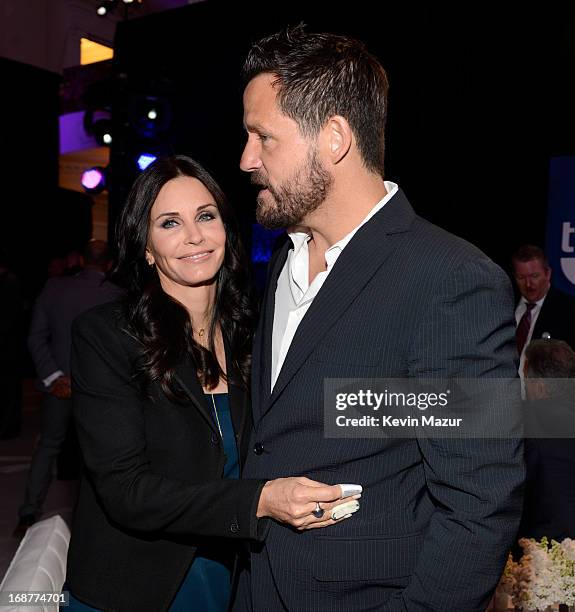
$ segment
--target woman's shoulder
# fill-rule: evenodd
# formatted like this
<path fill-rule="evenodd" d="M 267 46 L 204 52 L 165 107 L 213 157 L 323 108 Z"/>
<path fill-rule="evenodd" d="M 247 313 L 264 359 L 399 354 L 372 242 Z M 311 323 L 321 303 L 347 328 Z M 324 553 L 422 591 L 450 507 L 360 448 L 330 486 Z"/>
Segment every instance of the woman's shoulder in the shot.
<path fill-rule="evenodd" d="M 81 314 L 74 320 L 73 327 L 75 332 L 84 332 L 92 330 L 109 331 L 120 330 L 124 327 L 126 320 L 124 312 L 122 299 L 101 304 L 91 308 Z"/>

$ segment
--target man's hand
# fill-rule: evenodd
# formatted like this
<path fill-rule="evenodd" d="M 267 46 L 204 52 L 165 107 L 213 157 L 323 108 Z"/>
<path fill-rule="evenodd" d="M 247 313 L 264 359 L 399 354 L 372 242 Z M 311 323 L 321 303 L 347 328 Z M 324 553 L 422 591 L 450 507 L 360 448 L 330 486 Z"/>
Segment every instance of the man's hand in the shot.
<path fill-rule="evenodd" d="M 278 478 L 267 482 L 262 490 L 257 511 L 258 518 L 269 517 L 292 526 L 300 530 L 330 526 L 349 517 L 347 515 L 339 520 L 331 520 L 331 510 L 341 502 L 342 491 L 340 485 L 328 485 L 302 477 Z M 312 513 L 316 508 L 318 501 L 324 513 L 321 518 L 316 518 Z M 357 495 L 346 499 L 358 499 L 362 495 Z"/>
<path fill-rule="evenodd" d="M 48 389 L 48 393 L 60 399 L 71 399 L 71 379 L 67 376 L 61 376 L 56 379 Z"/>

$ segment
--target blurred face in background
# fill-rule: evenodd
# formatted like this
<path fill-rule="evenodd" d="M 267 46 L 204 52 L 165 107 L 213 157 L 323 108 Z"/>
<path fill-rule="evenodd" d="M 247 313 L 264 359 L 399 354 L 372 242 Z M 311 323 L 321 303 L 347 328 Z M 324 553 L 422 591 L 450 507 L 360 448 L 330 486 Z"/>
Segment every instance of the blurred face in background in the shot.
<path fill-rule="evenodd" d="M 545 267 L 543 261 L 539 259 L 535 259 L 524 262 L 513 260 L 514 275 L 517 286 L 522 296 L 529 302 L 537 302 L 545 296 L 550 287 L 551 270 L 549 267 Z"/>

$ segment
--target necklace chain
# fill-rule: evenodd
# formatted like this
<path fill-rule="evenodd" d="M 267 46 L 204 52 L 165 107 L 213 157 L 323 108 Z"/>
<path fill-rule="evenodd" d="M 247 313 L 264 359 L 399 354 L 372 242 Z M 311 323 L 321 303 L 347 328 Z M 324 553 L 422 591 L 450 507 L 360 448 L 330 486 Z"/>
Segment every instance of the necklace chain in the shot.
<path fill-rule="evenodd" d="M 219 419 L 215 401 L 214 397 L 214 393 L 210 394 L 212 401 L 215 416 L 219 432 L 222 439 L 223 439 L 223 436 L 221 427 Z"/>

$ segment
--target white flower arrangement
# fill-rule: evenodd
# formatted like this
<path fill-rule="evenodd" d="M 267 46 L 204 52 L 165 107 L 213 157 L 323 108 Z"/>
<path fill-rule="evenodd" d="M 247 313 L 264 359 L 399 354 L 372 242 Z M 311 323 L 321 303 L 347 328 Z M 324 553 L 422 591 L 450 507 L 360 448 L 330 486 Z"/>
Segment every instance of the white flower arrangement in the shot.
<path fill-rule="evenodd" d="M 559 543 L 553 539 L 550 543 L 545 537 L 539 541 L 524 538 L 518 541 L 523 550 L 523 557 L 516 563 L 510 555 L 496 592 L 495 603 L 495 610 L 504 609 L 500 603 L 510 596 L 515 607 L 524 611 L 534 611 L 557 610 L 560 604 L 570 607 L 575 605 L 575 541 L 568 538 Z"/>

